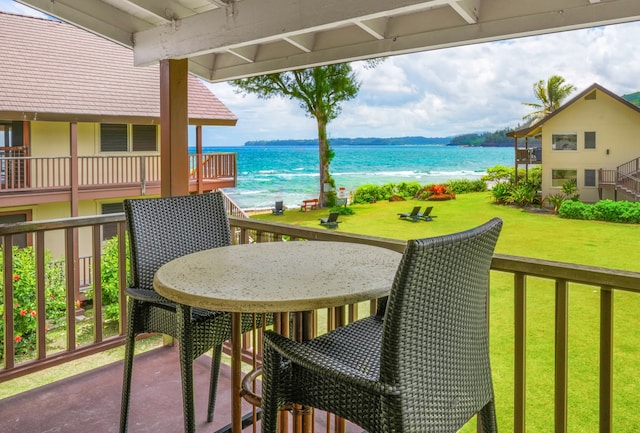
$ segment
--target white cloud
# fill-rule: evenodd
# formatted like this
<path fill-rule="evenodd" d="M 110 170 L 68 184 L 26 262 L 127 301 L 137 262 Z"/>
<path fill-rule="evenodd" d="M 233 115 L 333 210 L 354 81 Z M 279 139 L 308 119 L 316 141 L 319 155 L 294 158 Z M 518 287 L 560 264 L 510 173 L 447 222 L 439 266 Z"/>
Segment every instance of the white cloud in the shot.
<path fill-rule="evenodd" d="M 640 61 L 635 44 L 640 38 L 640 22 L 581 30 L 390 57 L 375 69 L 364 69 L 358 64 L 354 65 L 362 85 L 358 98 L 344 103 L 341 116 L 329 125 L 329 136 L 334 137 L 388 137 L 409 135 L 446 136 L 473 132 L 492 131 L 521 124 L 523 116 L 531 110 L 521 102 L 535 102 L 532 87 L 536 81 L 558 74 L 581 90 L 596 82 L 620 95 L 640 90 Z M 276 110 L 272 102 L 253 98 L 252 117 L 236 127 L 237 131 L 224 131 L 225 135 L 250 139 L 299 138 L 315 138 L 315 125 L 312 121 L 309 128 L 295 127 L 298 122 L 310 122 L 293 101 L 282 101 L 289 109 Z M 247 114 L 247 105 L 236 104 L 236 99 L 227 99 L 220 85 L 214 85 L 214 91 L 242 120 Z M 250 127 L 258 120 L 262 126 L 260 130 Z"/>
<path fill-rule="evenodd" d="M 353 64 L 362 85 L 357 98 L 344 103 L 341 116 L 328 125 L 329 137 L 388 137 L 409 135 L 446 136 L 472 132 L 490 131 L 518 125 L 529 110 L 522 102 L 534 102 L 532 84 L 557 73 L 581 90 L 596 82 L 619 95 L 640 91 L 640 60 L 636 45 L 640 37 L 640 22 L 636 22 L 440 50 L 390 57 L 373 69 L 365 69 L 361 63 Z M 263 100 L 251 95 L 240 96 L 226 83 L 209 85 L 214 92 L 239 118 L 237 127 L 205 128 L 206 145 L 242 145 L 245 141 L 269 139 L 315 139 L 317 134 L 315 120 L 307 117 L 295 101 L 280 99 Z M 24 14 L 28 8 L 8 0 L 0 0 L 0 9 Z"/>

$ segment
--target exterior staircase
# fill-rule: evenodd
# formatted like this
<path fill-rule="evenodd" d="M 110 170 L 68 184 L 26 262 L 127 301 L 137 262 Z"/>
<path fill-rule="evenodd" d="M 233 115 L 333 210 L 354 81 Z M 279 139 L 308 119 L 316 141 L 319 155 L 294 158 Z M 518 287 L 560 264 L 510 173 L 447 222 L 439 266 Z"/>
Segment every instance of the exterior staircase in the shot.
<path fill-rule="evenodd" d="M 599 188 L 611 188 L 615 189 L 617 199 L 617 192 L 622 191 L 631 197 L 633 201 L 640 201 L 640 156 L 619 166 L 614 170 L 599 170 Z"/>

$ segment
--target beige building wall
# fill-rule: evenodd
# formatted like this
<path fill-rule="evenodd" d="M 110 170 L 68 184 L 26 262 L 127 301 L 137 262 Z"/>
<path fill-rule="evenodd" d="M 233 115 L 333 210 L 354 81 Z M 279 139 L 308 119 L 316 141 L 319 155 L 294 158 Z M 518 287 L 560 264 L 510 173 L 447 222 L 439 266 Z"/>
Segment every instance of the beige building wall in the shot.
<path fill-rule="evenodd" d="M 585 187 L 585 169 L 592 169 L 602 169 L 612 169 L 633 159 L 640 157 L 640 114 L 606 94 L 596 89 L 595 91 L 575 102 L 545 122 L 542 128 L 542 150 L 543 154 L 542 175 L 542 198 L 562 192 L 561 186 L 552 186 L 552 170 L 576 170 L 578 187 L 581 201 L 590 202 L 598 202 L 598 187 Z M 577 134 L 577 150 L 552 150 L 552 138 L 553 134 Z M 585 132 L 596 132 L 596 149 L 585 149 Z M 613 199 L 613 191 L 603 190 L 603 199 Z"/>

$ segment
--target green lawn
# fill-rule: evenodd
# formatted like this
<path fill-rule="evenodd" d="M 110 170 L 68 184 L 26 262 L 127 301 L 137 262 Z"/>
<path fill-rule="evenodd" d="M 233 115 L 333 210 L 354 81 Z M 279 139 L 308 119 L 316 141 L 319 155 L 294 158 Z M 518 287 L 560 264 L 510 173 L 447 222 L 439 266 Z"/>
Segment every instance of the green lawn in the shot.
<path fill-rule="evenodd" d="M 554 215 L 529 212 L 516 208 L 494 205 L 488 192 L 458 195 L 456 200 L 437 202 L 408 201 L 353 205 L 354 215 L 341 216 L 338 231 L 406 240 L 451 233 L 474 227 L 494 217 L 501 217 L 505 224 L 495 251 L 499 253 L 635 271 L 640 271 L 637 253 L 640 228 L 636 225 L 562 219 Z M 599 292 L 591 287 L 570 285 L 569 357 L 569 432 L 597 432 L 598 416 L 598 400 Z M 533 432 L 553 431 L 554 289 L 553 281 L 530 278 L 527 287 L 527 430 Z M 636 431 L 640 420 L 635 404 L 640 391 L 640 341 L 637 337 L 639 299 L 637 295 L 619 293 L 615 295 L 614 431 L 627 432 Z M 491 337 L 493 370 L 500 430 L 512 432 L 513 408 L 513 276 L 493 271 L 491 299 Z M 281 217 L 268 214 L 255 215 L 256 219 L 296 224 L 309 227 L 320 227 L 319 218 L 328 216 L 327 208 L 304 213 L 297 210 L 287 210 Z M 415 205 L 434 205 L 432 215 L 438 216 L 432 222 L 399 220 L 398 213 L 409 212 Z M 473 422 L 461 431 L 468 433 L 475 431 Z"/>

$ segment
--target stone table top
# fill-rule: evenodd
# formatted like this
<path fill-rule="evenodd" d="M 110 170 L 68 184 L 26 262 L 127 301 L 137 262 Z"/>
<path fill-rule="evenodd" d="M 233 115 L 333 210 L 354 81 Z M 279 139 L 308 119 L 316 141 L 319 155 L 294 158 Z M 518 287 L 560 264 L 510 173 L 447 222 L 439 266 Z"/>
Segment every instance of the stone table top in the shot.
<path fill-rule="evenodd" d="M 154 287 L 162 295 L 175 302 L 207 309 L 243 313 L 290 312 L 340 306 L 386 296 L 389 292 L 402 254 L 385 248 L 355 243 L 315 241 L 295 241 L 246 244 L 216 248 L 187 255 L 171 261 L 159 268 L 154 277 Z"/>

